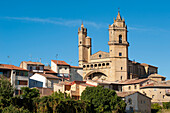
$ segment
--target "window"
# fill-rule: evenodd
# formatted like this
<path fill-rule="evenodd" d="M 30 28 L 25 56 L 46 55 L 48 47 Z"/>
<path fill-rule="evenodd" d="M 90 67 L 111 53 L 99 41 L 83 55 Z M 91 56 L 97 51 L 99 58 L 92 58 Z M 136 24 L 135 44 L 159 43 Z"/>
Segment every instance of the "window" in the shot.
<path fill-rule="evenodd" d="M 89 66 L 90 65 L 87 65 L 87 69 Z"/>
<path fill-rule="evenodd" d="M 123 70 L 123 67 L 121 67 L 121 70 Z"/>
<path fill-rule="evenodd" d="M 101 65 L 102 64 L 98 64 L 99 68 Z"/>
<path fill-rule="evenodd" d="M 91 68 L 93 68 L 93 65 L 91 65 Z"/>
<path fill-rule="evenodd" d="M 82 43 L 80 40 L 80 45 Z"/>
<path fill-rule="evenodd" d="M 109 66 L 109 63 L 106 63 L 107 66 Z"/>
<path fill-rule="evenodd" d="M 97 67 L 97 64 L 95 64 L 95 67 Z"/>
<path fill-rule="evenodd" d="M 136 89 L 137 87 L 135 84 L 134 88 Z"/>
<path fill-rule="evenodd" d="M 119 43 L 122 43 L 122 35 L 119 35 Z"/>
<path fill-rule="evenodd" d="M 154 95 L 152 95 L 152 98 L 154 98 Z"/>
<path fill-rule="evenodd" d="M 163 100 L 165 97 L 165 95 L 163 95 Z"/>
<path fill-rule="evenodd" d="M 83 69 L 84 68 L 87 66 L 83 65 Z"/>
<path fill-rule="evenodd" d="M 103 56 L 100 54 L 99 57 L 100 58 Z"/>
<path fill-rule="evenodd" d="M 121 75 L 121 81 L 123 77 Z"/>
<path fill-rule="evenodd" d="M 105 63 L 103 63 L 102 66 L 105 66 Z"/>
<path fill-rule="evenodd" d="M 67 68 L 64 69 L 67 70 Z"/>
<path fill-rule="evenodd" d="M 122 54 L 123 53 L 119 52 L 119 56 L 122 56 Z"/>
<path fill-rule="evenodd" d="M 129 105 L 130 104 L 132 104 L 132 99 L 130 97 L 128 100 Z"/>
<path fill-rule="evenodd" d="M 131 90 L 131 86 L 129 86 L 129 90 Z"/>
<path fill-rule="evenodd" d="M 36 70 L 40 70 L 40 67 L 38 66 L 36 66 Z"/>
<path fill-rule="evenodd" d="M 20 74 L 18 70 L 16 73 L 16 76 L 19 76 Z"/>
<path fill-rule="evenodd" d="M 30 70 L 32 71 L 32 66 L 30 66 Z"/>

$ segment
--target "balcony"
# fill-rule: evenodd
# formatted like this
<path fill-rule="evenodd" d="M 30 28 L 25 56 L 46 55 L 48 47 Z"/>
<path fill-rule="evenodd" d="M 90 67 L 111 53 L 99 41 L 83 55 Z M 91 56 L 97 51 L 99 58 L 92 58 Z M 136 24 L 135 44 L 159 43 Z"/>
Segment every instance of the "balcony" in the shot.
<path fill-rule="evenodd" d="M 33 72 L 42 73 L 43 73 L 43 70 L 32 70 Z"/>

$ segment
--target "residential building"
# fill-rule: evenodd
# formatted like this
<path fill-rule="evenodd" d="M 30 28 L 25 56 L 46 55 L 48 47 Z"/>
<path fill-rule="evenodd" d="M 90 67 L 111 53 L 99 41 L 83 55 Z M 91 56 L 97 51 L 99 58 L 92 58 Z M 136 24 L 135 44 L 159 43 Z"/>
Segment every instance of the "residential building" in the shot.
<path fill-rule="evenodd" d="M 135 91 L 130 91 L 132 92 L 117 92 L 117 95 L 123 99 L 126 103 L 127 104 L 126 107 L 126 113 L 135 113 L 133 112 L 138 113 L 151 113 L 151 98 L 150 98 L 147 96 L 139 92 Z"/>
<path fill-rule="evenodd" d="M 86 81 L 74 81 L 72 82 L 61 82 L 57 84 L 55 82 L 54 87 L 54 92 L 57 92 L 55 91 L 59 92 L 59 91 L 63 93 L 65 93 L 71 96 L 73 99 L 78 100 L 79 100 L 82 93 L 88 85 L 88 87 L 97 87 L 94 85 L 86 83 Z"/>
<path fill-rule="evenodd" d="M 11 83 L 11 84 L 15 89 L 15 93 L 16 95 L 21 94 L 21 87 L 29 87 L 29 83 L 28 70 L 12 65 L 4 64 L 0 64 L 0 76 L 3 77 L 7 78 Z"/>
<path fill-rule="evenodd" d="M 83 79 L 82 74 L 83 76 L 83 68 L 75 66 L 72 66 L 65 62 L 66 61 L 55 60 L 51 60 L 51 70 L 56 73 L 58 73 L 56 74 L 60 77 L 64 77 L 63 78 L 68 80 L 71 81 L 76 81 L 74 80 L 82 81 Z"/>
<path fill-rule="evenodd" d="M 30 77 L 30 88 L 35 87 L 52 88 L 50 89 L 53 90 L 53 84 L 55 83 L 59 83 L 59 81 L 62 81 L 62 78 L 51 74 L 46 74 L 36 73 Z"/>
<path fill-rule="evenodd" d="M 31 76 L 35 73 L 43 73 L 44 71 L 44 64 L 43 64 L 40 62 L 24 61 L 22 61 L 20 65 L 20 69 L 21 68 L 29 70 L 29 76 Z"/>
<path fill-rule="evenodd" d="M 152 98 L 152 102 L 155 103 L 170 102 L 170 86 L 169 84 L 161 83 L 152 83 L 154 84 L 149 84 L 141 87 L 140 89 L 140 93 L 141 92 L 151 98 Z"/>
<path fill-rule="evenodd" d="M 108 81 L 123 81 L 128 79 L 141 78 L 146 78 L 151 74 L 157 73 L 158 67 L 143 63 L 139 63 L 134 61 L 129 60 L 128 53 L 129 41 L 128 43 L 127 35 L 128 29 L 127 31 L 127 26 L 125 23 L 125 19 L 124 19 L 120 16 L 120 12 L 119 11 L 117 17 L 114 21 L 112 25 L 109 25 L 109 39 L 108 43 L 109 47 L 109 52 L 106 52 L 100 51 L 96 53 L 92 54 L 91 50 L 92 50 L 91 38 L 87 35 L 87 28 L 85 28 L 82 22 L 81 28 L 78 29 L 78 38 L 79 58 L 79 66 L 84 68 L 83 69 L 83 79 L 87 80 L 90 79 L 92 80 L 97 77 L 97 78 L 106 77 L 107 82 Z"/>

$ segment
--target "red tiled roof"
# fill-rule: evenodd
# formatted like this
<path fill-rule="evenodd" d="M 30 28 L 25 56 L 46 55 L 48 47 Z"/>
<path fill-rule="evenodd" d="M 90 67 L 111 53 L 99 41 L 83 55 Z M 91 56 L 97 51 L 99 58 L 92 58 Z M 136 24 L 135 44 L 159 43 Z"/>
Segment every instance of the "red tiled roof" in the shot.
<path fill-rule="evenodd" d="M 50 69 L 49 70 L 45 69 L 47 70 L 44 70 L 45 74 L 51 73 L 56 74 L 56 72 L 54 72 L 54 71 Z"/>
<path fill-rule="evenodd" d="M 60 65 L 71 66 L 69 64 L 64 61 L 56 60 L 50 60 L 53 62 L 58 65 Z"/>
<path fill-rule="evenodd" d="M 151 76 L 150 74 L 148 78 L 167 78 L 158 74 L 151 74 Z"/>
<path fill-rule="evenodd" d="M 23 61 L 23 63 L 36 65 L 45 65 L 40 62 L 37 62 L 27 61 Z"/>
<path fill-rule="evenodd" d="M 43 74 L 37 73 L 47 78 L 56 79 L 61 79 L 63 78 L 50 74 Z"/>
<path fill-rule="evenodd" d="M 77 66 L 71 66 L 71 68 L 75 68 L 82 69 L 84 68 Z"/>
<path fill-rule="evenodd" d="M 143 82 L 148 80 L 150 79 L 147 78 L 143 79 L 132 79 L 120 82 L 122 84 L 134 84 Z"/>
<path fill-rule="evenodd" d="M 153 87 L 170 87 L 170 85 L 163 83 L 155 83 L 157 84 L 151 83 L 153 84 L 148 84 L 144 86 L 140 87 L 142 88 Z"/>
<path fill-rule="evenodd" d="M 158 68 L 158 67 L 151 65 L 144 63 L 139 64 L 143 66 L 148 66 L 156 68 Z"/>
<path fill-rule="evenodd" d="M 0 64 L 0 69 L 5 69 L 16 70 L 29 71 L 27 70 L 13 65 L 4 64 Z"/>
<path fill-rule="evenodd" d="M 133 94 L 137 92 L 138 91 L 131 91 L 127 92 L 117 92 L 117 95 L 120 97 L 125 97 Z"/>

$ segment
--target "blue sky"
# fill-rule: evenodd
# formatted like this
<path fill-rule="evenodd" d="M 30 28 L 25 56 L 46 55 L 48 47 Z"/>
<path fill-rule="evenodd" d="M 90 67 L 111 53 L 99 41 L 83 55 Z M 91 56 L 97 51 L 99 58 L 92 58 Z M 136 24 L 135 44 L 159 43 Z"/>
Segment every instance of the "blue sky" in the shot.
<path fill-rule="evenodd" d="M 21 61 L 27 61 L 32 59 L 32 61 L 37 61 L 41 58 L 43 63 L 47 65 L 51 59 L 56 59 L 56 54 L 58 54 L 57 59 L 65 61 L 72 65 L 78 65 L 78 40 L 77 31 L 81 24 L 83 19 L 84 26 L 88 28 L 88 34 L 92 39 L 92 54 L 100 50 L 108 52 L 109 47 L 107 44 L 109 38 L 108 35 L 108 25 L 113 23 L 113 18 L 117 16 L 118 7 L 120 10 L 121 16 L 125 18 L 126 23 L 128 27 L 128 40 L 130 44 L 129 51 L 129 58 L 138 62 L 151 64 L 159 67 L 159 74 L 163 75 L 170 79 L 169 70 L 170 58 L 170 50 L 169 52 L 170 44 L 170 26 L 170 6 L 169 8 L 170 1 L 166 0 L 159 1 L 151 0 L 104 0 L 106 1 L 100 0 L 64 0 L 66 1 L 58 0 L 0 0 L 0 63 L 9 63 L 14 65 L 19 66 Z"/>

